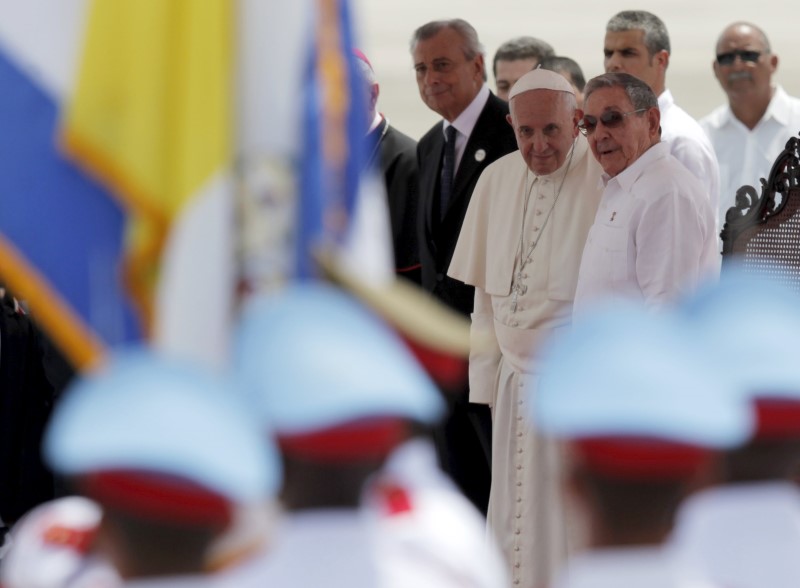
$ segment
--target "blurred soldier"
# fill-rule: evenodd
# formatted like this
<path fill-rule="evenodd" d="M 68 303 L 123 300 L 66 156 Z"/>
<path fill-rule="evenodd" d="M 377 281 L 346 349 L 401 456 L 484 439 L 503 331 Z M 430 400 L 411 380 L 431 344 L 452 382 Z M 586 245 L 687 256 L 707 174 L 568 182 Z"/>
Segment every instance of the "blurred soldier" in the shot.
<path fill-rule="evenodd" d="M 114 357 L 102 370 L 77 382 L 65 395 L 53 417 L 46 436 L 46 457 L 58 473 L 68 477 L 77 490 L 101 505 L 103 513 L 96 537 L 98 551 L 113 565 L 127 586 L 147 581 L 160 586 L 205 586 L 211 582 L 206 573 L 208 549 L 230 524 L 236 505 L 265 501 L 278 483 L 277 457 L 262 437 L 254 419 L 236 402 L 238 395 L 227 385 L 193 366 L 168 362 L 143 351 Z"/>
<path fill-rule="evenodd" d="M 712 474 L 717 450 L 735 446 L 745 440 L 753 421 L 748 404 L 741 397 L 730 393 L 730 384 L 703 359 L 704 348 L 679 315 L 652 314 L 639 305 L 626 304 L 591 315 L 546 351 L 540 390 L 530 406 L 530 415 L 542 432 L 567 442 L 568 465 L 564 478 L 565 489 L 584 510 L 590 526 L 590 549 L 571 558 L 555 585 L 559 588 L 586 587 L 665 587 L 701 586 L 699 572 L 682 566 L 662 545 L 671 529 L 674 513 L 681 500 Z"/>
<path fill-rule="evenodd" d="M 551 45 L 542 40 L 529 36 L 522 36 L 505 41 L 496 51 L 493 61 L 493 74 L 496 82 L 497 96 L 504 100 L 508 100 L 510 91 L 519 78 L 533 69 L 544 59 L 554 55 L 554 51 Z"/>
<path fill-rule="evenodd" d="M 390 125 L 388 118 L 377 110 L 377 106 L 380 90 L 373 67 L 362 51 L 354 50 L 359 68 L 367 86 L 368 128 L 368 158 L 366 165 L 379 165 L 384 178 L 392 232 L 396 273 L 419 285 L 420 282 L 420 268 L 417 237 L 418 174 L 416 156 L 417 142 Z"/>
<path fill-rule="evenodd" d="M 226 586 L 418 586 L 422 587 L 505 586 L 498 556 L 486 545 L 481 518 L 462 496 L 451 502 L 455 490 L 442 484 L 429 449 L 420 441 L 406 442 L 416 424 L 432 424 L 441 414 L 443 406 L 437 390 L 393 331 L 343 293 L 322 285 L 295 286 L 271 298 L 256 301 L 244 314 L 238 337 L 236 362 L 253 410 L 277 435 L 286 468 L 282 499 L 287 512 L 273 549 L 223 578 Z"/>
<path fill-rule="evenodd" d="M 751 403 L 756 415 L 756 430 L 745 446 L 727 452 L 721 466 L 723 483 L 693 495 L 680 509 L 672 545 L 689 563 L 702 569 L 717 585 L 747 588 L 780 588 L 796 586 L 800 573 L 800 493 L 794 481 L 800 462 L 800 373 L 797 368 L 797 352 L 800 340 L 800 299 L 794 291 L 733 272 L 723 274 L 720 284 L 698 293 L 685 304 L 698 339 L 704 343 L 706 361 L 717 366 L 718 374 L 734 378 L 738 384 L 737 393 Z"/>
<path fill-rule="evenodd" d="M 119 576 L 106 560 L 97 554 L 95 540 L 102 517 L 102 510 L 98 504 L 84 497 L 70 496 L 48 502 L 37 507 L 28 513 L 15 526 L 12 532 L 13 543 L 0 568 L 0 582 L 4 588 L 112 588 L 122 584 Z"/>

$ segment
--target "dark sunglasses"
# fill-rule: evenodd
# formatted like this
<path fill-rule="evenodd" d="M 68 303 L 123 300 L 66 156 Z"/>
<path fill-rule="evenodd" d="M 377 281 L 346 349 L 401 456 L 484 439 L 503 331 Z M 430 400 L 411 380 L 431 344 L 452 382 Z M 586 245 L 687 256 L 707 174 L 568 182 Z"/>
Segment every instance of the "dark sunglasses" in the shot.
<path fill-rule="evenodd" d="M 637 113 L 645 112 L 648 108 L 642 108 L 630 112 L 608 111 L 604 112 L 599 118 L 591 115 L 586 115 L 579 121 L 578 126 L 579 130 L 586 136 L 593 134 L 596 129 L 598 122 L 602 123 L 606 128 L 617 128 L 622 124 L 626 116 Z"/>
<path fill-rule="evenodd" d="M 744 62 L 754 63 L 758 61 L 762 53 L 761 51 L 745 50 L 736 50 L 734 51 L 718 54 L 716 58 L 718 64 L 724 66 L 732 65 L 735 61 L 737 56 Z"/>

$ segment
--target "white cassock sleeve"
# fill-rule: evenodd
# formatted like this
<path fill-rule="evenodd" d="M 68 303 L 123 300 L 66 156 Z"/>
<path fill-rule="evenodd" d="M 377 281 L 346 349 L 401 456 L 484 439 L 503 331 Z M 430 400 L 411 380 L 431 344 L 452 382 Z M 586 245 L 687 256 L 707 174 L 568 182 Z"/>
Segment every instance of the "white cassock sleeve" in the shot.
<path fill-rule="evenodd" d="M 474 307 L 471 316 L 471 348 L 469 362 L 469 400 L 474 403 L 487 404 L 492 406 L 494 402 L 497 374 L 501 353 L 494 327 L 494 315 L 492 305 L 491 296 L 479 287 L 475 287 Z"/>

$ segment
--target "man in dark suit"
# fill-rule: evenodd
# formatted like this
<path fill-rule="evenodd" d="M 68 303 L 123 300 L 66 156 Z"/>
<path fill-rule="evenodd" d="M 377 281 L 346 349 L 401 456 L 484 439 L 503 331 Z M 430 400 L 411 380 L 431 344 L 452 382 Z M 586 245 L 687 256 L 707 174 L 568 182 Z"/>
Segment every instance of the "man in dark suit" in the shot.
<path fill-rule="evenodd" d="M 42 462 L 40 454 L 41 437 L 54 400 L 54 389 L 47 377 L 43 360 L 43 339 L 37 328 L 13 297 L 0 286 L 0 535 L 31 508 L 54 497 L 55 488 L 51 472 Z"/>
<path fill-rule="evenodd" d="M 472 192 L 483 169 L 502 156 L 517 149 L 513 131 L 506 121 L 508 104 L 491 93 L 485 83 L 486 77 L 483 50 L 474 27 L 460 19 L 429 22 L 417 29 L 412 37 L 411 48 L 420 96 L 429 108 L 444 118 L 420 139 L 417 149 L 420 179 L 418 230 L 423 287 L 447 305 L 466 316 L 472 312 L 474 289 L 446 275 Z M 450 415 L 436 439 L 442 465 L 464 492 L 482 512 L 486 512 L 490 485 L 491 421 L 488 406 L 469 404 L 468 390 L 463 389 L 452 399 Z"/>
<path fill-rule="evenodd" d="M 376 109 L 380 90 L 373 67 L 362 51 L 355 49 L 354 54 L 367 87 L 368 131 L 367 140 L 368 157 L 367 165 L 379 165 L 384 179 L 387 196 L 392 235 L 396 274 L 418 284 L 420 283 L 420 268 L 417 233 L 418 172 L 416 154 L 417 142 L 390 125 L 388 119 Z"/>

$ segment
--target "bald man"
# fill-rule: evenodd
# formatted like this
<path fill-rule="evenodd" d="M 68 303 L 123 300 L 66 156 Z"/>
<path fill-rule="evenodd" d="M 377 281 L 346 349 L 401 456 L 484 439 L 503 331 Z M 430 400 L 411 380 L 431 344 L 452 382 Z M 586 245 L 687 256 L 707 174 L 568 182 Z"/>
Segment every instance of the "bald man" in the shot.
<path fill-rule="evenodd" d="M 759 178 L 768 176 L 774 161 L 783 149 L 789 138 L 800 132 L 800 99 L 788 95 L 780 86 L 773 84 L 772 77 L 778 67 L 779 57 L 772 52 L 766 34 L 752 23 L 735 22 L 724 29 L 717 42 L 715 59 L 712 65 L 714 73 L 728 99 L 728 104 L 721 105 L 699 122 L 710 139 L 718 159 L 721 173 L 720 214 L 720 226 L 724 225 L 727 211 L 734 205 L 736 191 L 744 184 L 760 188 Z"/>

